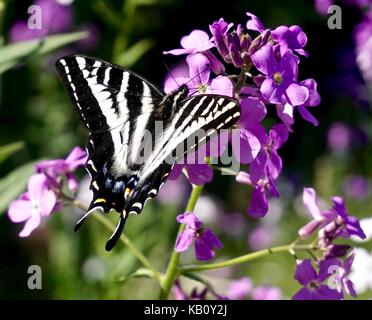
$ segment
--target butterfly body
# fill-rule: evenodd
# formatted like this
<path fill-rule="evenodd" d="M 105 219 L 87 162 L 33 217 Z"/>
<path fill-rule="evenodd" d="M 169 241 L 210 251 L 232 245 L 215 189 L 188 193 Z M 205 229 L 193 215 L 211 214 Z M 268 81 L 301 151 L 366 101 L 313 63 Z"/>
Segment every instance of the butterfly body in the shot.
<path fill-rule="evenodd" d="M 210 133 L 215 133 L 220 129 L 231 127 L 240 117 L 239 103 L 233 98 L 215 95 L 203 95 L 188 97 L 189 90 L 186 85 L 181 85 L 178 90 L 168 94 L 164 93 L 148 81 L 133 72 L 98 59 L 82 56 L 68 56 L 57 61 L 56 68 L 64 84 L 82 123 L 90 132 L 87 148 L 89 156 L 86 167 L 91 177 L 91 187 L 93 198 L 87 213 L 77 224 L 76 230 L 88 215 L 98 208 L 105 212 L 114 210 L 120 213 L 120 220 L 116 230 L 106 245 L 106 249 L 110 250 L 117 240 L 121 233 L 129 213 L 141 213 L 147 199 L 155 197 L 160 187 L 166 180 L 174 163 L 196 149 L 203 142 L 207 141 Z M 199 130 L 205 130 L 206 134 L 190 147 L 188 140 Z"/>

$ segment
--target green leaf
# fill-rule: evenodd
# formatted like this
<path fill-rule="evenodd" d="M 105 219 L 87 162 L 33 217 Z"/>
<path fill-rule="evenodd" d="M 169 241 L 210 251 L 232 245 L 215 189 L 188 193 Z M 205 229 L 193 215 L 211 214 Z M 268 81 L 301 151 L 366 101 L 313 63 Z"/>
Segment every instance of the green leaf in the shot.
<path fill-rule="evenodd" d="M 120 277 L 118 280 L 119 282 L 124 283 L 130 279 L 133 278 L 155 278 L 155 277 L 154 273 L 150 270 L 146 268 L 141 268 L 132 273 L 127 276 Z"/>
<path fill-rule="evenodd" d="M 24 142 L 20 141 L 18 142 L 16 142 L 5 145 L 0 147 L 0 163 L 1 163 L 7 159 L 10 156 L 16 152 L 24 147 Z"/>
<path fill-rule="evenodd" d="M 18 197 L 25 189 L 29 178 L 34 172 L 34 166 L 35 162 L 30 162 L 16 169 L 0 180 L 0 214 L 4 212 L 7 208 L 10 202 Z"/>
<path fill-rule="evenodd" d="M 132 67 L 142 56 L 143 55 L 155 45 L 154 40 L 149 38 L 146 38 L 139 41 L 120 55 L 118 58 L 118 64 L 122 65 L 128 68 Z"/>
<path fill-rule="evenodd" d="M 25 61 L 32 56 L 41 55 L 48 53 L 73 42 L 80 40 L 86 37 L 86 32 L 74 32 L 76 33 L 61 34 L 48 36 L 42 39 L 39 39 L 24 41 L 0 47 L 0 74 L 7 70 L 15 66 L 20 63 Z"/>

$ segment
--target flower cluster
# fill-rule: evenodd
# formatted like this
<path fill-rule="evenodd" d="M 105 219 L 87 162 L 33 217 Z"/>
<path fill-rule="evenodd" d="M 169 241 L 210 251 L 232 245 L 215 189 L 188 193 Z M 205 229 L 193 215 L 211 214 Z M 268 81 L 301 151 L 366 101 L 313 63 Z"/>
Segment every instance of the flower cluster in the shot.
<path fill-rule="evenodd" d="M 79 147 L 74 147 L 66 159 L 48 160 L 39 162 L 35 165 L 36 173 L 29 178 L 28 187 L 27 191 L 21 195 L 18 199 L 10 203 L 8 211 L 8 215 L 11 221 L 16 223 L 25 222 L 24 229 L 19 233 L 20 237 L 28 237 L 34 229 L 38 227 L 42 218 L 48 216 L 53 212 L 58 211 L 62 206 L 62 192 L 64 180 L 67 180 L 68 187 L 71 192 L 76 193 L 78 184 L 72 173 L 80 166 L 84 165 L 88 159 L 85 151 Z"/>
<path fill-rule="evenodd" d="M 294 295 L 293 299 L 308 299 L 312 300 L 321 299 L 342 299 L 345 293 L 356 297 L 356 293 L 353 284 L 348 278 L 354 258 L 354 253 L 346 256 L 351 246 L 346 244 L 335 243 L 335 239 L 348 239 L 352 236 L 362 239 L 367 238 L 357 218 L 349 215 L 347 212 L 343 199 L 337 196 L 332 197 L 333 207 L 326 210 L 321 210 L 318 205 L 315 189 L 309 188 L 305 188 L 303 194 L 303 203 L 313 218 L 312 220 L 299 230 L 299 235 L 301 239 L 307 239 L 317 231 L 317 236 L 314 247 L 319 254 L 314 258 L 318 268 L 318 273 L 314 268 L 309 258 L 302 261 L 298 261 L 295 278 L 303 287 Z M 327 286 L 323 283 L 328 280 Z"/>
<path fill-rule="evenodd" d="M 236 179 L 253 187 L 253 196 L 247 210 L 251 215 L 261 217 L 267 213 L 267 198 L 280 196 L 276 188 L 276 181 L 282 169 L 282 162 L 277 150 L 286 142 L 294 120 L 294 111 L 298 112 L 304 119 L 317 126 L 318 122 L 307 109 L 320 104 L 320 97 L 317 91 L 317 84 L 314 79 L 298 80 L 298 72 L 301 56 L 308 56 L 304 48 L 307 41 L 306 35 L 299 26 L 281 26 L 272 30 L 265 27 L 255 15 L 247 12 L 248 20 L 245 27 L 239 24 L 235 27 L 223 19 L 213 22 L 209 27 L 212 36 L 202 30 L 195 30 L 181 39 L 181 48 L 164 52 L 165 54 L 186 55 L 186 60 L 173 70 L 172 75 L 165 80 L 164 88 L 165 92 L 170 92 L 178 88 L 180 84 L 185 84 L 189 87 L 191 95 L 209 93 L 234 97 L 239 100 L 241 109 L 239 128 L 226 142 L 230 141 L 236 158 L 243 164 L 250 164 L 249 172 L 241 172 Z M 185 166 L 191 182 L 198 184 L 209 182 L 213 176 L 211 169 L 203 163 Z M 268 108 L 274 108 L 280 122 L 271 127 L 267 133 L 263 124 Z M 172 175 L 173 178 L 178 176 L 180 169 L 176 167 L 177 174 Z M 259 33 L 254 38 L 250 33 Z"/>

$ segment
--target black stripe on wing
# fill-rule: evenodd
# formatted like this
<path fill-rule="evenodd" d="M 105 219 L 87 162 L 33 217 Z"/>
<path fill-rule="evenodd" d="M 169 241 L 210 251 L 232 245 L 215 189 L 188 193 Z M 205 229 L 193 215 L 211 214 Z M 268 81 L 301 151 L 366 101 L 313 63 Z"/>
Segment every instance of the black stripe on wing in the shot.
<path fill-rule="evenodd" d="M 145 82 L 150 89 L 151 98 L 154 102 L 163 100 L 164 93 L 151 83 L 138 75 L 130 71 L 116 65 L 108 63 L 98 59 L 77 55 L 64 57 L 56 62 L 56 69 L 64 84 L 76 110 L 79 115 L 82 122 L 91 132 L 101 132 L 106 131 L 118 126 L 124 122 L 120 120 L 134 109 L 140 108 L 139 103 L 132 100 L 140 100 L 142 95 L 141 86 Z"/>

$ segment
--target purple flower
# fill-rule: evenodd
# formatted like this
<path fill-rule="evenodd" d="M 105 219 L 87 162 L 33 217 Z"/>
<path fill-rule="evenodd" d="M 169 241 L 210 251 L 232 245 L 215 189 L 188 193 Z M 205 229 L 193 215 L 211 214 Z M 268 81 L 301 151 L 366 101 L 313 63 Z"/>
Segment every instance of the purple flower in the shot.
<path fill-rule="evenodd" d="M 208 50 L 214 47 L 214 44 L 207 33 L 201 30 L 193 30 L 189 35 L 182 37 L 181 42 L 182 49 L 176 49 L 164 52 L 164 54 L 180 55 L 185 54 L 189 54 L 201 52 Z"/>
<path fill-rule="evenodd" d="M 200 163 L 196 164 L 175 164 L 168 178 L 168 179 L 173 180 L 177 180 L 181 173 L 183 169 L 185 169 L 187 177 L 190 182 L 195 185 L 202 185 L 206 183 L 211 182 L 213 178 L 213 171 L 207 163 Z"/>
<path fill-rule="evenodd" d="M 316 229 L 323 228 L 320 232 L 320 239 L 324 241 L 328 246 L 335 238 L 339 237 L 348 238 L 353 235 L 363 239 L 366 237 L 360 225 L 359 220 L 355 217 L 348 215 L 343 198 L 336 196 L 332 197 L 333 207 L 327 210 L 320 210 L 317 203 L 316 193 L 314 189 L 310 188 L 304 188 L 303 199 L 304 206 L 308 209 L 309 213 L 313 216 L 313 220 L 299 230 L 299 235 L 303 238 L 310 236 Z"/>
<path fill-rule="evenodd" d="M 177 89 L 182 84 L 186 83 L 190 90 L 191 94 L 197 93 L 202 94 L 216 94 L 229 96 L 233 96 L 233 85 L 230 79 L 224 76 L 218 76 L 214 79 L 210 79 L 210 70 L 211 72 L 210 62 L 206 56 L 200 53 L 190 55 L 186 58 L 188 69 L 185 65 L 177 70 L 177 74 L 175 73 L 168 77 L 165 82 L 164 89 L 165 92 L 171 92 Z"/>
<path fill-rule="evenodd" d="M 233 25 L 232 23 L 228 24 L 229 23 L 225 22 L 223 18 L 221 18 L 217 21 L 213 22 L 213 24 L 209 26 L 211 32 L 213 36 L 213 41 L 215 44 L 221 56 L 225 59 L 229 54 L 228 48 L 227 48 L 225 40 L 226 35 L 229 30 Z"/>
<path fill-rule="evenodd" d="M 284 56 L 288 50 L 293 50 L 301 55 L 307 56 L 307 53 L 303 49 L 307 42 L 307 36 L 303 31 L 300 26 L 294 25 L 289 27 L 285 26 L 280 26 L 270 32 L 271 36 L 276 42 L 280 48 L 280 52 L 281 56 Z M 246 26 L 248 30 L 253 30 L 262 33 L 267 30 L 257 16 L 247 12 L 247 16 L 251 18 L 248 21 Z"/>
<path fill-rule="evenodd" d="M 334 0 L 315 0 L 315 7 L 319 14 L 325 15 L 328 13 L 328 9 L 332 4 L 333 6 Z"/>
<path fill-rule="evenodd" d="M 208 260 L 214 257 L 215 253 L 213 249 L 215 248 L 222 249 L 222 244 L 215 234 L 209 229 L 202 228 L 202 223 L 193 212 L 187 212 L 177 216 L 177 221 L 182 224 L 186 224 L 186 228 L 179 235 L 176 241 L 175 251 L 180 252 L 186 251 L 194 242 L 195 244 L 195 248 L 196 258 L 199 260 Z"/>
<path fill-rule="evenodd" d="M 267 225 L 263 225 L 259 226 L 249 233 L 248 240 L 249 245 L 252 249 L 256 251 L 264 249 L 269 247 L 272 246 L 273 242 L 273 238 L 275 237 L 275 231 L 271 226 Z"/>
<path fill-rule="evenodd" d="M 274 51 L 273 47 L 269 45 L 265 45 L 252 55 L 251 59 L 256 68 L 266 76 L 261 85 L 260 88 L 262 95 L 269 103 L 280 104 L 284 99 L 293 106 L 303 105 L 309 97 L 309 91 L 305 86 L 295 83 L 298 71 L 298 58 L 292 54 L 289 50 L 277 61 L 274 55 Z"/>
<path fill-rule="evenodd" d="M 337 220 L 341 225 L 339 232 L 340 236 L 344 238 L 348 238 L 353 235 L 365 240 L 366 236 L 361 227 L 359 221 L 356 217 L 350 216 L 348 214 L 345 206 L 344 201 L 341 197 L 335 196 L 332 197 L 333 205 L 332 209 L 337 215 Z"/>
<path fill-rule="evenodd" d="M 252 293 L 251 293 L 253 300 L 280 300 L 282 297 L 282 293 L 279 287 L 269 286 L 263 285 L 265 286 L 260 286 L 253 289 Z"/>
<path fill-rule="evenodd" d="M 266 115 L 266 107 L 258 97 L 248 96 L 240 101 L 241 114 L 239 122 L 240 126 L 240 131 L 234 131 L 232 138 L 232 147 L 235 155 L 239 161 L 239 162 L 244 164 L 251 163 L 257 156 L 261 148 L 261 143 L 254 133 L 262 125 L 258 124 L 263 120 Z"/>
<path fill-rule="evenodd" d="M 49 160 L 43 161 L 36 164 L 36 171 L 39 173 L 44 173 L 48 177 L 48 181 L 53 188 L 59 188 L 61 182 L 62 176 L 65 176 L 67 180 L 69 189 L 75 193 L 78 185 L 72 173 L 80 166 L 85 165 L 87 159 L 87 155 L 85 151 L 79 147 L 74 147 L 66 159 Z"/>
<path fill-rule="evenodd" d="M 236 180 L 240 183 L 251 185 L 253 189 L 250 202 L 248 208 L 248 212 L 251 216 L 256 217 L 262 217 L 267 213 L 268 209 L 268 197 L 270 196 L 275 197 L 279 197 L 279 193 L 277 190 L 273 180 L 269 177 L 262 178 L 255 182 L 253 182 L 248 173 L 240 171 L 236 177 Z"/>
<path fill-rule="evenodd" d="M 349 127 L 342 123 L 337 122 L 332 124 L 328 132 L 328 144 L 330 148 L 334 151 L 338 152 L 342 152 L 346 151 L 349 147 L 351 143 L 351 131 Z"/>
<path fill-rule="evenodd" d="M 292 298 L 294 300 L 340 300 L 343 298 L 343 294 L 335 289 L 332 289 L 328 286 L 323 284 L 323 281 L 327 279 L 331 274 L 327 267 L 331 267 L 327 264 L 320 265 L 320 270 L 318 274 L 312 265 L 312 264 L 310 259 L 306 259 L 298 263 L 294 278 L 303 286 Z"/>
<path fill-rule="evenodd" d="M 302 201 L 304 205 L 310 214 L 314 219 L 299 230 L 299 235 L 302 239 L 308 237 L 319 228 L 322 227 L 331 222 L 337 217 L 334 212 L 335 211 L 329 210 L 320 210 L 317 201 L 316 191 L 312 188 L 304 188 Z"/>
<path fill-rule="evenodd" d="M 342 260 L 335 258 L 328 259 L 321 263 L 321 267 L 319 267 L 325 271 L 322 272 L 328 272 L 328 274 L 331 274 L 332 280 L 332 285 L 336 290 L 342 294 L 345 293 L 353 297 L 357 296 L 353 283 L 348 277 L 351 271 L 352 265 L 355 257 L 355 253 L 351 253 L 345 260 Z"/>
<path fill-rule="evenodd" d="M 18 21 L 14 22 L 10 29 L 9 36 L 9 41 L 14 43 L 15 42 L 25 41 L 33 39 L 37 39 L 45 37 L 47 34 L 47 29 L 41 28 L 43 29 L 32 29 L 28 28 L 27 23 L 26 21 Z"/>
<path fill-rule="evenodd" d="M 49 34 L 59 33 L 68 31 L 72 25 L 72 10 L 71 6 L 61 4 L 54 0 L 38 0 L 33 3 L 41 8 L 42 18 L 42 24 L 41 29 L 29 29 L 26 21 L 18 21 L 11 27 L 10 32 L 10 41 L 15 42 L 33 39 L 41 38 Z"/>
<path fill-rule="evenodd" d="M 278 124 L 273 126 L 270 130 L 268 136 L 262 127 L 256 130 L 255 134 L 258 138 L 261 144 L 261 149 L 256 158 L 252 162 L 250 166 L 250 173 L 251 179 L 255 182 L 257 181 L 267 173 L 273 180 L 277 179 L 282 169 L 282 162 L 281 158 L 278 153 L 279 148 L 287 141 L 289 133 L 287 127 L 282 124 Z"/>
<path fill-rule="evenodd" d="M 280 26 L 271 32 L 273 38 L 277 40 L 280 46 L 280 50 L 282 57 L 288 49 L 296 51 L 300 55 L 307 56 L 307 53 L 302 48 L 306 45 L 307 41 L 307 36 L 303 31 L 300 26 L 294 25 L 289 27 L 285 26 Z"/>
<path fill-rule="evenodd" d="M 185 36 L 181 39 L 181 43 L 182 49 L 176 49 L 168 51 L 162 52 L 165 54 L 180 55 L 184 54 L 188 54 L 203 53 L 209 61 L 212 70 L 217 74 L 218 74 L 224 71 L 224 65 L 217 59 L 213 53 L 211 53 L 209 49 L 213 48 L 215 45 L 209 37 L 207 33 L 201 30 L 193 30 L 189 35 Z"/>
<path fill-rule="evenodd" d="M 370 191 L 370 183 L 368 179 L 363 176 L 359 175 L 352 175 L 348 177 L 347 177 L 343 186 L 346 194 L 350 197 L 357 199 L 363 199 L 367 197 Z"/>
<path fill-rule="evenodd" d="M 311 79 L 300 81 L 300 85 L 305 87 L 309 90 L 309 95 L 306 101 L 302 104 L 295 107 L 290 104 L 291 103 L 280 104 L 276 106 L 277 110 L 277 113 L 279 117 L 286 125 L 290 127 L 294 122 L 293 111 L 294 109 L 298 110 L 303 119 L 311 123 L 315 126 L 318 126 L 319 124 L 318 120 L 306 109 L 309 107 L 313 107 L 317 106 L 320 102 L 320 96 L 317 90 L 317 84 L 315 80 Z"/>
<path fill-rule="evenodd" d="M 253 284 L 251 279 L 247 277 L 245 277 L 238 280 L 234 281 L 231 282 L 227 291 L 227 292 L 226 296 L 231 300 L 242 300 L 247 299 L 248 295 L 249 295 L 253 288 Z"/>
<path fill-rule="evenodd" d="M 175 181 L 167 181 L 161 188 L 156 198 L 160 203 L 164 204 L 168 204 L 179 205 L 183 203 L 187 200 L 187 196 L 190 190 L 190 185 L 185 177 L 180 178 Z"/>
<path fill-rule="evenodd" d="M 231 81 L 228 77 L 219 76 L 210 81 L 210 63 L 208 59 L 202 54 L 198 53 L 190 55 L 186 58 L 187 63 L 189 66 L 190 74 L 189 72 L 190 80 L 188 83 L 189 88 L 194 90 L 196 89 L 200 94 L 205 93 L 224 95 L 229 96 L 233 96 L 233 85 Z"/>
<path fill-rule="evenodd" d="M 41 221 L 41 218 L 49 215 L 53 210 L 56 204 L 56 194 L 48 188 L 47 179 L 44 174 L 36 174 L 31 176 L 28 183 L 28 189 L 25 194 L 21 195 L 19 199 L 12 202 L 11 203 L 8 210 L 8 215 L 11 221 L 15 223 L 26 222 L 22 230 L 19 235 L 21 237 L 28 237 L 35 228 L 37 228 Z"/>
<path fill-rule="evenodd" d="M 266 30 L 262 23 L 259 19 L 258 17 L 251 13 L 247 12 L 246 15 L 251 18 L 247 21 L 246 27 L 248 30 L 252 30 L 257 31 L 261 33 Z"/>

